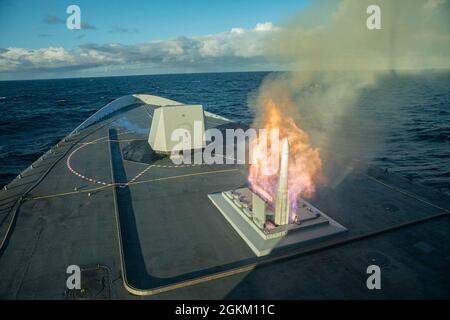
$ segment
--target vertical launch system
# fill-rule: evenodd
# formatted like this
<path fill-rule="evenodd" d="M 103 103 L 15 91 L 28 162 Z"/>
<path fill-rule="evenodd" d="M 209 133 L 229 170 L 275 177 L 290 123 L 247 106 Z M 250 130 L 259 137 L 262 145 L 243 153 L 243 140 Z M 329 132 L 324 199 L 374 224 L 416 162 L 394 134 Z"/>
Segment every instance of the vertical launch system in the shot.
<path fill-rule="evenodd" d="M 261 196 L 257 191 L 250 188 L 241 188 L 208 195 L 213 203 L 257 256 L 264 256 L 279 248 L 288 247 L 308 243 L 326 238 L 346 231 L 347 229 L 305 200 L 300 197 L 293 206 L 289 198 L 289 142 L 285 137 L 282 147 L 278 178 L 278 183 L 273 203 L 269 202 L 266 198 Z"/>

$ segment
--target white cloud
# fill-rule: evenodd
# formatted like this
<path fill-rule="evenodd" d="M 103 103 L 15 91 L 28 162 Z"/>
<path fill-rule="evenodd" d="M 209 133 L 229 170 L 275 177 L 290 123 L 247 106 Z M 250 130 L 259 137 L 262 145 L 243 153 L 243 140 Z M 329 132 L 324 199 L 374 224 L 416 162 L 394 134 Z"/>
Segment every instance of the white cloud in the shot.
<path fill-rule="evenodd" d="M 144 64 L 152 64 L 156 66 L 201 68 L 219 65 L 226 65 L 261 64 L 264 59 L 263 45 L 265 37 L 277 30 L 269 21 L 265 23 L 258 23 L 254 29 L 234 28 L 226 32 L 210 35 L 190 37 L 181 37 L 174 39 L 129 45 L 117 44 L 84 44 L 73 50 L 67 50 L 61 47 L 51 47 L 38 49 L 12 48 L 0 49 L 0 73 L 8 73 L 34 71 L 49 71 L 87 69 L 100 66 L 120 66 Z"/>
<path fill-rule="evenodd" d="M 242 34 L 245 32 L 245 29 L 241 28 L 232 28 L 231 31 L 231 33 Z"/>
<path fill-rule="evenodd" d="M 271 22 L 267 22 L 265 23 L 257 23 L 257 24 L 254 30 L 257 31 L 270 31 L 274 29 L 273 24 Z"/>

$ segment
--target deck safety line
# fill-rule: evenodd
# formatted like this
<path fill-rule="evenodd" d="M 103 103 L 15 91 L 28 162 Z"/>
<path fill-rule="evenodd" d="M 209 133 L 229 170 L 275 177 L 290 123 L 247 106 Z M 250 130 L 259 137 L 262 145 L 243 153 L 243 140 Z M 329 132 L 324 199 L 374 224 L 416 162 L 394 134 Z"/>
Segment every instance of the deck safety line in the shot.
<path fill-rule="evenodd" d="M 91 178 L 85 176 L 73 169 L 71 165 L 71 159 L 72 157 L 76 152 L 90 144 L 91 143 L 87 143 L 83 144 L 74 150 L 67 158 L 66 161 L 66 165 L 70 172 L 78 177 L 87 181 L 95 183 L 100 184 L 107 186 L 110 186 L 111 184 Z"/>
<path fill-rule="evenodd" d="M 5 234 L 1 240 L 0 245 L 0 256 L 3 254 L 4 246 L 8 238 L 9 238 L 12 227 L 16 220 L 17 213 L 21 206 L 24 201 L 28 200 L 26 197 L 34 188 L 38 186 L 53 169 L 67 154 L 77 143 L 72 143 L 65 152 L 64 150 L 62 155 L 52 162 L 50 164 L 42 175 L 38 178 L 36 182 L 31 185 L 19 198 L 12 209 L 9 214 L 12 214 Z M 113 121 L 109 121 L 95 129 L 91 132 L 89 132 L 85 135 L 81 137 L 77 140 L 78 142 L 86 138 L 90 135 L 96 132 L 107 125 L 108 125 Z M 88 131 L 88 127 L 82 130 L 84 131 Z M 91 128 L 95 125 L 93 124 Z"/>
<path fill-rule="evenodd" d="M 108 139 L 108 136 L 104 136 L 94 140 L 86 142 L 82 142 L 81 145 L 70 153 L 66 160 L 66 165 L 70 172 L 75 175 L 82 179 L 87 181 L 105 186 L 110 186 L 113 184 L 98 180 L 97 180 L 93 178 L 87 177 L 72 168 L 71 164 L 71 160 L 73 155 L 81 149 L 89 145 L 97 143 L 100 141 L 105 142 L 100 140 L 107 139 Z M 119 135 L 130 133 L 130 131 L 126 131 L 118 134 Z"/>
<path fill-rule="evenodd" d="M 81 149 L 89 145 L 95 144 L 101 142 L 120 142 L 127 141 L 144 140 L 142 139 L 135 139 L 113 140 L 107 140 L 99 141 L 109 137 L 105 136 L 88 142 L 83 142 L 79 147 L 72 151 L 66 160 L 66 165 L 69 171 L 73 174 L 82 179 L 87 181 L 105 186 L 113 186 L 114 184 L 110 182 L 106 182 L 92 178 L 86 176 L 77 171 L 72 167 L 71 162 L 72 157 Z M 194 164 L 174 165 L 152 165 L 144 170 L 128 182 L 133 182 L 139 178 L 139 177 L 150 169 L 150 167 L 165 168 L 178 168 L 200 166 L 204 164 L 202 163 L 198 164 Z M 122 132 L 124 133 L 119 133 L 119 135 L 128 133 L 130 132 Z"/>
<path fill-rule="evenodd" d="M 125 263 L 125 259 L 123 255 L 123 250 L 122 237 L 120 229 L 120 222 L 118 217 L 116 192 L 113 188 L 113 196 L 116 210 L 116 230 L 118 238 L 121 263 L 122 282 L 126 290 L 131 294 L 139 296 L 149 296 L 211 281 L 220 279 L 234 275 L 255 270 L 257 268 L 289 260 L 295 258 L 319 252 L 325 250 L 359 241 L 383 234 L 417 224 L 430 221 L 442 217 L 449 217 L 449 212 L 446 210 L 433 215 L 398 224 L 363 234 L 353 236 L 346 239 L 336 241 L 320 246 L 313 247 L 305 250 L 301 249 L 288 253 L 266 258 L 258 262 L 249 263 L 242 266 L 197 277 L 157 287 L 144 289 L 134 287 L 129 284 L 126 276 Z M 396 188 L 391 186 L 395 191 L 401 191 Z"/>
<path fill-rule="evenodd" d="M 258 268 L 300 257 L 316 253 L 325 250 L 344 245 L 363 240 L 403 228 L 443 217 L 448 217 L 449 213 L 445 211 L 434 215 L 399 224 L 379 230 L 377 230 L 364 234 L 355 236 L 320 246 L 304 250 L 300 249 L 293 252 L 279 255 L 264 259 L 262 261 L 251 263 L 235 268 L 231 268 L 227 270 L 216 272 L 203 276 L 196 277 L 166 285 L 147 289 L 141 289 L 130 286 L 123 275 L 122 279 L 125 289 L 131 294 L 139 296 L 149 296 L 195 285 L 211 281 L 216 280 L 246 272 L 252 271 Z M 122 255 L 122 248 L 120 248 L 122 268 L 122 274 L 124 271 L 124 258 Z M 118 236 L 121 237 L 119 228 L 117 230 Z M 118 239 L 121 247 L 121 238 Z"/>
<path fill-rule="evenodd" d="M 153 165 L 149 165 L 148 167 L 143 170 L 139 173 L 133 178 L 128 182 L 125 185 L 127 186 L 134 182 L 135 181 L 145 173 L 151 168 L 155 166 Z"/>
<path fill-rule="evenodd" d="M 188 177 L 193 176 L 197 176 L 218 173 L 222 173 L 236 171 L 240 169 L 235 168 L 231 169 L 227 169 L 210 171 L 193 173 L 179 175 L 150 179 L 141 181 L 137 181 L 127 184 L 130 186 L 139 184 L 155 182 Z M 105 189 L 110 187 L 117 186 L 126 185 L 122 183 L 115 183 L 117 184 L 112 183 L 112 184 L 105 186 L 94 188 L 76 191 L 72 191 L 60 193 L 32 197 L 27 199 L 34 200 L 38 200 L 71 195 L 78 194 L 97 191 Z"/>

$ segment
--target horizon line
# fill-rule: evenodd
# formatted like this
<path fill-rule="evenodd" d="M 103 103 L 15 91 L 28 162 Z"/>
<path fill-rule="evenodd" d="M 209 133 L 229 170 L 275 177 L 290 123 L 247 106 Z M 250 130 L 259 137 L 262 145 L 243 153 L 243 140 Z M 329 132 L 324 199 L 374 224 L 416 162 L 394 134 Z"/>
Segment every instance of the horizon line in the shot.
<path fill-rule="evenodd" d="M 250 71 L 215 71 L 193 72 L 179 72 L 169 73 L 141 74 L 119 75 L 112 75 L 104 76 L 106 75 L 94 76 L 73 76 L 75 77 L 69 76 L 67 77 L 49 78 L 21 79 L 17 79 L 5 80 L 0 79 L 0 82 L 26 81 L 32 81 L 55 80 L 79 79 L 102 78 L 125 77 L 153 76 L 174 75 L 202 74 L 209 74 L 232 73 L 260 73 L 283 72 L 291 72 L 288 70 L 254 70 Z"/>

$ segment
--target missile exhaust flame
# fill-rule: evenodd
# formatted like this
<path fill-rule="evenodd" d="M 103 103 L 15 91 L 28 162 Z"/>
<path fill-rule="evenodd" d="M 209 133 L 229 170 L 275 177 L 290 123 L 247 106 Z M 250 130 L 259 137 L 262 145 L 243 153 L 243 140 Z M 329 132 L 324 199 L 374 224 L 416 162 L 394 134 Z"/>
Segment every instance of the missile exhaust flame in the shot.
<path fill-rule="evenodd" d="M 289 204 L 287 220 L 293 220 L 297 210 L 297 202 L 299 197 L 310 197 L 315 191 L 315 184 L 320 172 L 322 164 L 318 149 L 311 147 L 308 134 L 296 124 L 292 112 L 296 108 L 292 101 L 283 96 L 282 103 L 277 103 L 271 98 L 263 99 L 262 110 L 255 124 L 266 129 L 267 135 L 272 130 L 279 130 L 279 141 L 272 146 L 269 138 L 260 139 L 252 146 L 250 152 L 253 160 L 249 170 L 248 180 L 252 189 L 266 199 L 273 208 L 282 207 L 282 196 Z M 267 174 L 267 168 L 273 166 L 280 167 L 279 157 L 274 157 L 273 152 L 281 156 L 281 166 L 286 166 L 285 170 L 275 170 L 273 174 Z M 267 145 L 261 145 L 263 140 Z M 280 219 L 277 224 L 282 223 Z M 288 114 L 286 110 L 291 110 Z"/>

